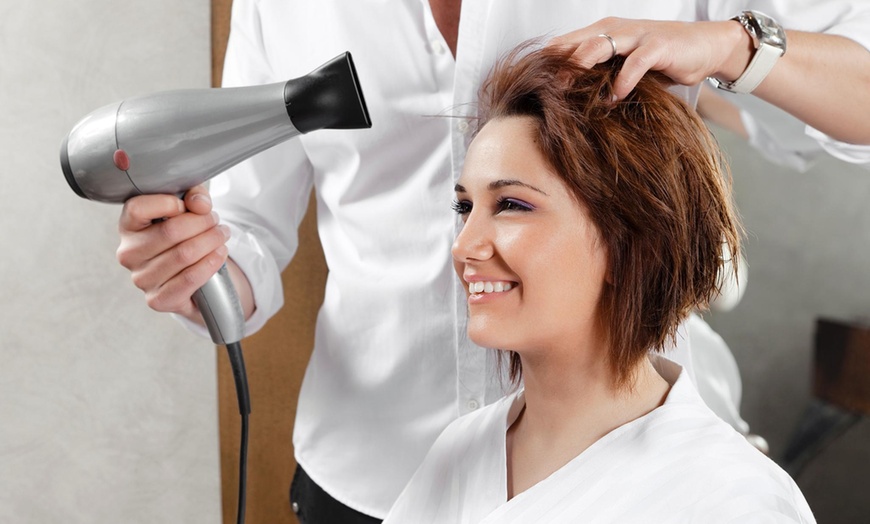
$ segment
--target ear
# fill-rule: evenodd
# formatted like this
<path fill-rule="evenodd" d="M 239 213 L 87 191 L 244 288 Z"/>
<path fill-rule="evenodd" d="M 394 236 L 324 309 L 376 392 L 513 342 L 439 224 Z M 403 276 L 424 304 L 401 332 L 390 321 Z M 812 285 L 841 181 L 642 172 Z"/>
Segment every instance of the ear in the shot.
<path fill-rule="evenodd" d="M 607 270 L 604 277 L 605 283 L 610 286 L 613 286 L 614 278 L 613 280 L 612 268 L 610 264 L 609 265 L 609 260 L 608 258 Z"/>
<path fill-rule="evenodd" d="M 601 250 L 604 254 L 605 261 L 604 262 L 606 270 L 604 276 L 604 281 L 607 285 L 612 287 L 614 283 L 613 267 L 612 260 L 608 247 L 601 237 L 600 231 L 596 242 L 596 249 Z"/>

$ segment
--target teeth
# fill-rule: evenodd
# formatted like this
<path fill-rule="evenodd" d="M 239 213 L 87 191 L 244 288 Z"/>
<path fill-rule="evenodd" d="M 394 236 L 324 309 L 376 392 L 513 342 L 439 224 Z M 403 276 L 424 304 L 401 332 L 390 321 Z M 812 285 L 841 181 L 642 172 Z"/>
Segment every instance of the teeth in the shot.
<path fill-rule="evenodd" d="M 487 282 L 479 281 L 477 282 L 472 282 L 468 284 L 469 293 L 476 294 L 483 293 L 504 292 L 509 291 L 512 287 L 512 283 L 500 281 L 494 282 Z"/>

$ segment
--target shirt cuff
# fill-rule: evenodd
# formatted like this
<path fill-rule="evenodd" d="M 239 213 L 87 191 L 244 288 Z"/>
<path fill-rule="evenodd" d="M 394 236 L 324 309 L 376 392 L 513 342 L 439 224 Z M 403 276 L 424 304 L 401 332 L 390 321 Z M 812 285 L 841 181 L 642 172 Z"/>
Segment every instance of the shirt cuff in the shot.
<path fill-rule="evenodd" d="M 232 224 L 227 224 L 231 231 L 231 237 L 227 244 L 229 255 L 247 277 L 252 289 L 255 307 L 254 314 L 245 322 L 245 336 L 249 336 L 257 332 L 283 305 L 283 293 L 281 277 L 281 272 L 275 261 L 262 246 L 253 234 L 242 229 Z M 180 315 L 170 315 L 192 332 L 205 338 L 211 338 L 207 328 Z"/>
<path fill-rule="evenodd" d="M 227 243 L 229 255 L 247 277 L 253 293 L 255 309 L 251 317 L 245 323 L 245 336 L 252 335 L 264 326 L 268 319 L 272 317 L 284 305 L 284 299 L 281 275 L 281 271 L 272 255 L 260 242 L 254 234 L 235 225 L 228 224 L 231 230 L 231 239 Z"/>
<path fill-rule="evenodd" d="M 807 126 L 806 131 L 807 135 L 817 141 L 822 148 L 830 155 L 845 162 L 856 164 L 863 164 L 865 168 L 870 169 L 870 145 L 859 145 L 842 142 L 833 139 L 827 135 L 811 127 Z"/>

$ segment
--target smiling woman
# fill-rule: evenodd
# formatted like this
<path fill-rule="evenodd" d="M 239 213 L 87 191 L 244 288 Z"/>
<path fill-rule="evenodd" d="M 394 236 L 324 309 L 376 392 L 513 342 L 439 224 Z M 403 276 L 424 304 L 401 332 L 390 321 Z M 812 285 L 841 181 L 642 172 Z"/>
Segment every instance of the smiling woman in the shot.
<path fill-rule="evenodd" d="M 483 89 L 481 122 L 497 123 L 509 117 L 527 118 L 526 135 L 503 141 L 504 153 L 514 152 L 527 143 L 523 156 L 537 164 L 525 167 L 523 173 L 554 174 L 551 183 L 579 204 L 597 230 L 609 256 L 609 285 L 603 292 L 600 315 L 611 351 L 609 357 L 619 384 L 629 380 L 630 370 L 650 349 L 661 350 L 674 335 L 679 322 L 695 307 L 704 307 L 715 296 L 722 241 L 726 241 L 734 256 L 739 250 L 738 228 L 732 209 L 727 173 L 715 144 L 693 110 L 664 90 L 667 79 L 650 73 L 629 99 L 612 105 L 613 77 L 604 70 L 593 74 L 571 69 L 557 51 L 546 48 L 519 62 L 510 57 L 493 72 Z M 517 156 L 505 155 L 501 160 L 517 167 Z M 615 60 L 607 68 L 618 71 L 622 59 Z M 474 156 L 467 171 L 478 169 Z M 484 126 L 480 133 L 484 139 L 491 135 Z"/>
<path fill-rule="evenodd" d="M 570 60 L 571 49 L 546 48 L 533 50 L 525 44 L 496 65 L 481 93 L 480 129 L 471 144 L 456 190 L 455 209 L 465 223 L 453 246 L 454 268 L 467 287 L 469 337 L 480 345 L 511 352 L 511 377 L 523 386 L 499 402 L 457 420 L 443 432 L 385 522 L 624 522 L 813 521 L 812 513 L 792 479 L 704 406 L 685 370 L 662 355 L 691 310 L 705 308 L 716 295 L 724 241 L 735 260 L 739 249 L 739 226 L 732 208 L 728 175 L 714 141 L 693 111 L 667 91 L 665 78 L 649 73 L 628 97 L 615 103 L 612 93 L 620 59 L 585 70 Z"/>

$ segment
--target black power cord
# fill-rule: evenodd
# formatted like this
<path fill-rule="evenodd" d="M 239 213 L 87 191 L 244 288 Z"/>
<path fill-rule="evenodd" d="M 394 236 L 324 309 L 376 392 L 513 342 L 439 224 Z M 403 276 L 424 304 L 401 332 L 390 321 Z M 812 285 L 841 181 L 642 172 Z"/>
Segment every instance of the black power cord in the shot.
<path fill-rule="evenodd" d="M 251 411 L 249 394 L 246 373 L 241 345 L 239 342 L 225 344 L 227 351 L 235 383 L 241 418 L 241 432 L 239 468 L 239 488 L 236 524 L 243 524 L 245 519 L 246 489 L 246 475 L 248 432 L 249 427 L 248 423 L 249 415 Z"/>

